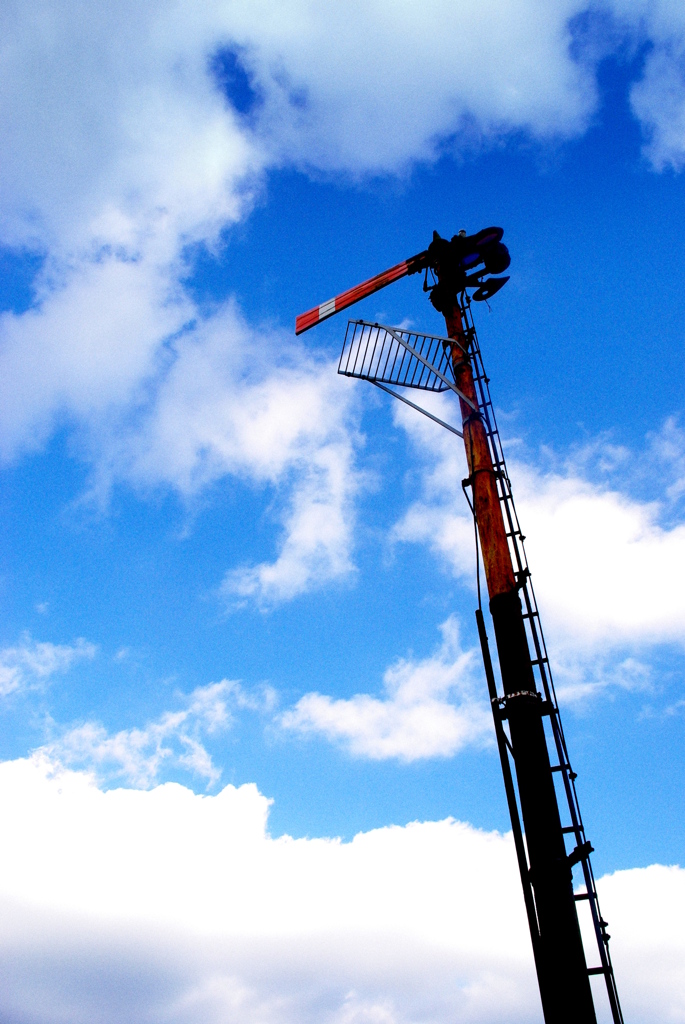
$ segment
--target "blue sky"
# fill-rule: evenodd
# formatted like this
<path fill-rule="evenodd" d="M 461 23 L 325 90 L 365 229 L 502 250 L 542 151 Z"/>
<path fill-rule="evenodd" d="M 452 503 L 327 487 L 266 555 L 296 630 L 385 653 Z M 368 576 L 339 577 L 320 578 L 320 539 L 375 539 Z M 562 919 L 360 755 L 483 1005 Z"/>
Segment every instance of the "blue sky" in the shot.
<path fill-rule="evenodd" d="M 295 315 L 426 247 L 434 227 L 444 235 L 501 223 L 512 257 L 510 284 L 475 313 L 545 627 L 584 815 L 612 933 L 619 987 L 629 1019 L 685 1021 L 682 940 L 672 923 L 683 899 L 683 658 L 685 539 L 684 311 L 685 20 L 677 4 L 507 4 L 351 4 L 253 3 L 114 5 L 104 12 L 69 3 L 7 11 L 0 97 L 4 163 L 0 173 L 0 439 L 3 533 L 0 572 L 0 799 L 10 838 L 2 858 L 3 941 L 19 971 L 5 982 L 7 1020 L 109 1019 L 380 1022 L 532 1020 L 539 1014 L 476 635 L 473 533 L 460 485 L 465 466 L 458 440 L 365 385 L 336 375 L 345 313 L 295 339 Z M 351 315 L 442 333 L 444 326 L 413 276 L 363 301 Z M 457 411 L 443 395 L 425 401 L 453 422 Z M 52 972 L 66 941 L 64 985 Z"/>

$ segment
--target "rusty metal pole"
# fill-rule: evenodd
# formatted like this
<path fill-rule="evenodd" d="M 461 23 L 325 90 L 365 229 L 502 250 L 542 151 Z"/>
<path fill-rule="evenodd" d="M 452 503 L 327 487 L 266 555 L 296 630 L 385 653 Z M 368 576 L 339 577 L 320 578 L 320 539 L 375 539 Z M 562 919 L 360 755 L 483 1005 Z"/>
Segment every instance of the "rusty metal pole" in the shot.
<path fill-rule="evenodd" d="M 481 416 L 460 399 L 464 441 L 504 692 L 508 696 L 507 711 L 539 933 L 531 938 L 538 951 L 536 964 L 545 1024 L 597 1024 L 573 892 L 571 867 L 566 853 L 542 717 L 542 702 L 537 692 L 519 595 L 486 432 Z M 459 343 L 452 346 L 451 358 L 457 387 L 478 407 L 477 395 L 457 296 L 441 305 L 449 337 Z"/>

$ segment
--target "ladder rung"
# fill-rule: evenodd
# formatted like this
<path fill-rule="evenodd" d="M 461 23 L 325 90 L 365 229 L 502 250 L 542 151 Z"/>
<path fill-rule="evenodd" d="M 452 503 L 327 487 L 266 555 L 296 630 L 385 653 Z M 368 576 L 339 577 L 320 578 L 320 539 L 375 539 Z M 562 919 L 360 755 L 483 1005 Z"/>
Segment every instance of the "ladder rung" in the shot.
<path fill-rule="evenodd" d="M 561 832 L 564 834 L 570 834 L 582 831 L 580 826 L 577 827 L 572 825 L 571 826 L 563 827 Z"/>
<path fill-rule="evenodd" d="M 605 974 L 609 969 L 602 966 L 598 967 L 587 968 L 588 975 L 596 975 Z"/>
<path fill-rule="evenodd" d="M 582 893 L 574 894 L 574 901 L 588 900 L 591 898 L 591 894 L 586 892 L 587 893 Z"/>

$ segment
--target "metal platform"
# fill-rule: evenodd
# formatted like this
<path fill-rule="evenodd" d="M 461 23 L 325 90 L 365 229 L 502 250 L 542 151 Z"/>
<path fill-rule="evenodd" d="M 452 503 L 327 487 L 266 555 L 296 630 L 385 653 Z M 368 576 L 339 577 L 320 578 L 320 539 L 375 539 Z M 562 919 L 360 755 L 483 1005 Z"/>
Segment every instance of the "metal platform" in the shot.
<path fill-rule="evenodd" d="M 450 339 L 359 320 L 349 320 L 338 369 L 339 374 L 385 384 L 436 392 L 456 389 L 449 353 L 453 343 Z"/>

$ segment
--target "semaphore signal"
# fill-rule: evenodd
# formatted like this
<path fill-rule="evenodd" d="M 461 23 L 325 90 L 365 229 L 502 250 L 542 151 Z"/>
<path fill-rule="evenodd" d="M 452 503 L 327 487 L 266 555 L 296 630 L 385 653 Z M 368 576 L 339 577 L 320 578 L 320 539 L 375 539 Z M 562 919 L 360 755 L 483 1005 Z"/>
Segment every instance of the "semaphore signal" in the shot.
<path fill-rule="evenodd" d="M 338 373 L 367 380 L 464 439 L 469 476 L 461 483 L 474 517 L 486 580 L 501 677 L 501 693 L 496 682 L 480 598 L 476 617 L 543 1009 L 546 1024 L 597 1024 L 590 978 L 600 974 L 604 979 L 614 1024 L 624 1024 L 609 952 L 607 922 L 602 918 L 590 858 L 593 849 L 586 837 L 539 615 L 489 389 L 471 311 L 471 302 L 491 298 L 510 278 L 501 276 L 511 262 L 501 228 L 489 227 L 469 237 L 464 230 L 448 241 L 435 232 L 428 249 L 297 317 L 297 335 L 406 275 L 424 272 L 424 286 L 434 307 L 445 317 L 446 338 L 360 320 L 348 322 Z M 461 429 L 448 424 L 398 392 L 395 387 L 435 392 L 452 391 L 459 401 Z M 577 913 L 580 907 L 589 908 L 600 964 L 588 966 Z M 573 870 L 580 871 L 580 890 L 574 893 Z"/>

